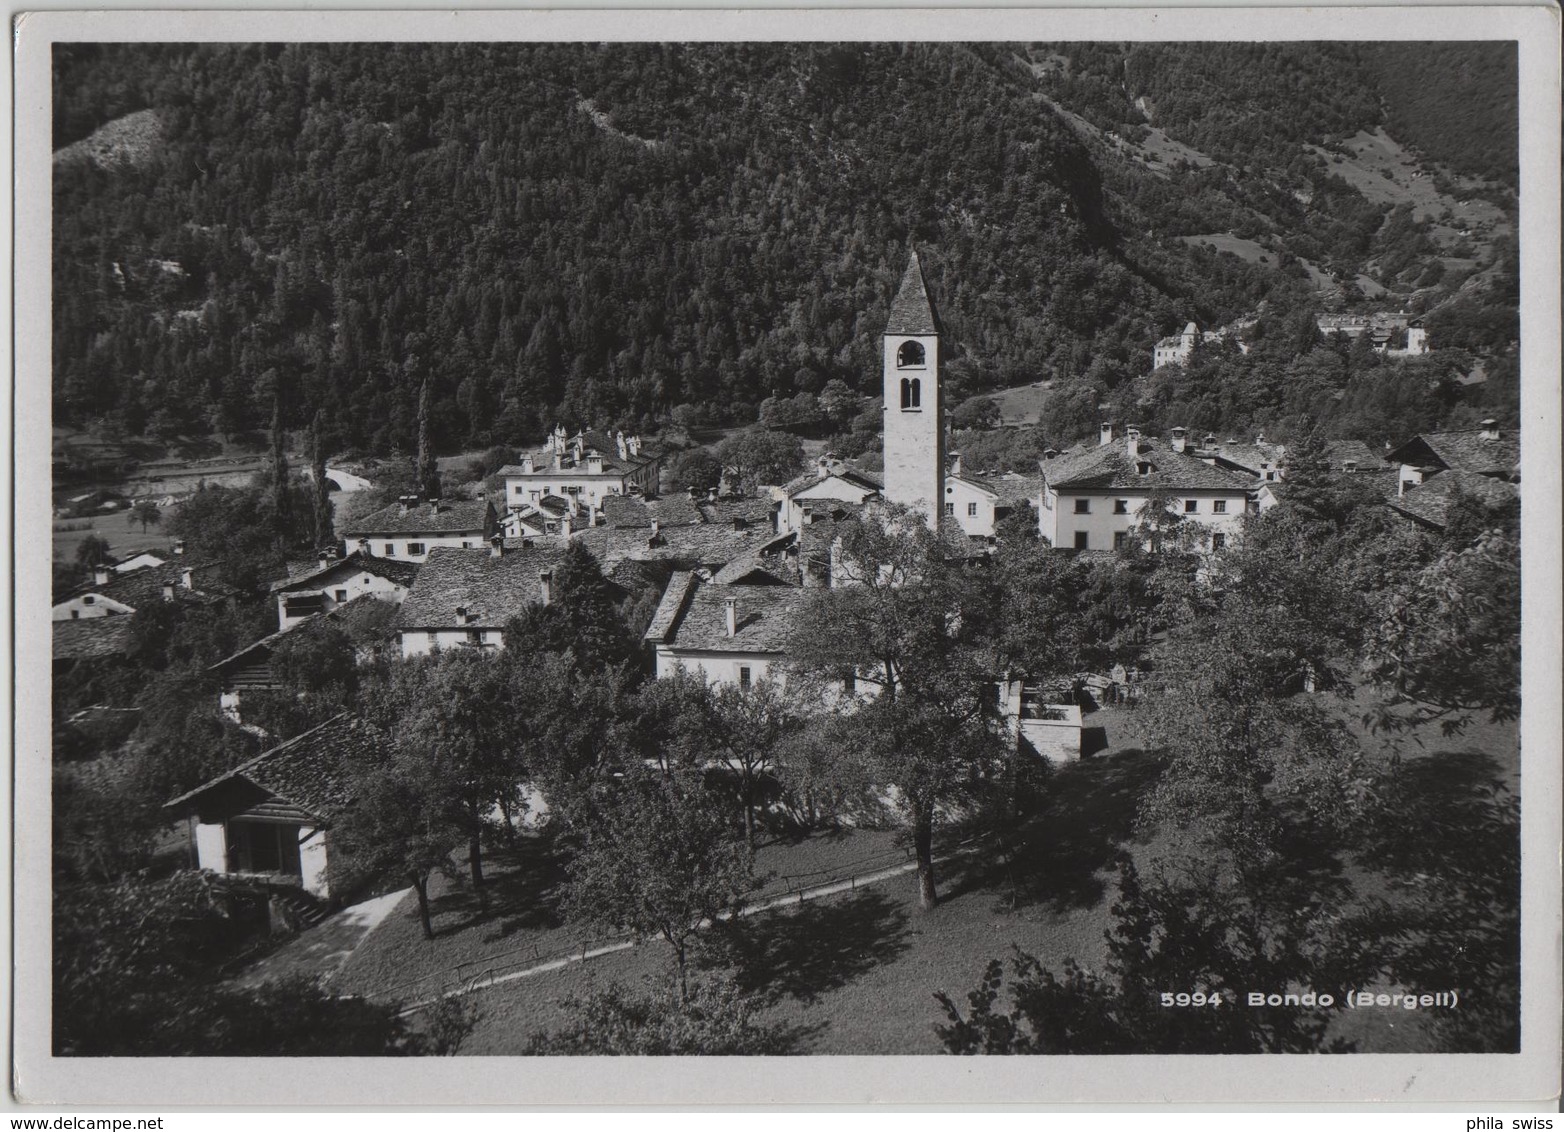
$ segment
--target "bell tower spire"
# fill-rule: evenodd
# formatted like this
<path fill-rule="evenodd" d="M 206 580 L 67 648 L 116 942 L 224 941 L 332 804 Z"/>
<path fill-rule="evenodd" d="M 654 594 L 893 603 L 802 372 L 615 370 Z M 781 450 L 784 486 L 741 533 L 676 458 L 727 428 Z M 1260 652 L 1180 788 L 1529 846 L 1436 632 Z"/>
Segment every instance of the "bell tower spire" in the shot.
<path fill-rule="evenodd" d="M 924 512 L 935 529 L 943 509 L 945 467 L 943 410 L 940 397 L 939 360 L 940 324 L 923 275 L 918 254 L 914 249 L 890 310 L 883 338 L 884 444 L 884 498 Z"/>

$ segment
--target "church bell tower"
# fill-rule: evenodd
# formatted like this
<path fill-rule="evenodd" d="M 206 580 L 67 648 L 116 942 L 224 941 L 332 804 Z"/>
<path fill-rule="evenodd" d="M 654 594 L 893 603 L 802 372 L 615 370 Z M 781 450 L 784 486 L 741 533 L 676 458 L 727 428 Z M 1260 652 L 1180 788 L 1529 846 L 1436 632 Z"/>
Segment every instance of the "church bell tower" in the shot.
<path fill-rule="evenodd" d="M 939 321 L 927 291 L 918 256 L 914 250 L 892 305 L 883 338 L 884 456 L 884 498 L 924 512 L 935 529 L 943 509 L 945 468 L 943 415 L 939 379 Z"/>

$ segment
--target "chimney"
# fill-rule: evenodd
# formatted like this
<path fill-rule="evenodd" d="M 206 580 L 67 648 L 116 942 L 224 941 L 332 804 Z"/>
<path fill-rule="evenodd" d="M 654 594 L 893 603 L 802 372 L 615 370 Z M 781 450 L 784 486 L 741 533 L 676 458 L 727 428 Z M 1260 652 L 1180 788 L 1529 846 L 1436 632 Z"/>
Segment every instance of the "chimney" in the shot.
<path fill-rule="evenodd" d="M 1042 454 L 1045 461 L 1056 459 L 1059 454 L 1058 450 L 1051 448 L 1046 448 Z"/>
<path fill-rule="evenodd" d="M 725 601 L 726 629 L 726 635 L 731 638 L 736 636 L 737 622 L 736 599 L 728 597 Z"/>
<path fill-rule="evenodd" d="M 93 574 L 95 584 L 100 585 L 106 585 L 110 580 L 111 569 L 106 566 L 100 565 L 94 567 Z"/>
<path fill-rule="evenodd" d="M 399 505 L 399 511 L 400 515 L 404 516 L 408 513 L 410 497 L 406 496 L 401 496 L 398 501 Z"/>
<path fill-rule="evenodd" d="M 503 557 L 504 551 L 504 540 L 503 536 L 496 534 L 490 538 L 490 557 L 497 559 Z"/>
<path fill-rule="evenodd" d="M 1182 427 L 1173 427 L 1170 432 L 1172 449 L 1176 452 L 1181 453 L 1185 452 L 1186 446 L 1187 430 Z"/>
<path fill-rule="evenodd" d="M 332 564 L 332 557 L 330 553 L 323 549 L 318 553 L 318 569 L 325 570 Z"/>
<path fill-rule="evenodd" d="M 639 457 L 641 449 L 641 441 L 639 436 L 635 435 L 627 438 L 627 446 L 632 457 Z"/>
<path fill-rule="evenodd" d="M 1139 429 L 1135 426 L 1128 426 L 1126 430 L 1126 449 L 1128 454 L 1131 459 L 1136 459 L 1139 455 L 1139 446 L 1140 436 Z"/>
<path fill-rule="evenodd" d="M 816 460 L 818 473 L 823 475 L 829 474 L 830 468 L 830 461 L 828 455 L 822 454 Z"/>
<path fill-rule="evenodd" d="M 469 624 L 469 612 L 466 606 L 457 606 L 455 612 L 458 626 L 465 626 Z"/>
<path fill-rule="evenodd" d="M 1262 446 L 1266 444 L 1266 438 L 1264 433 L 1260 431 L 1257 435 L 1255 442 L 1256 446 Z"/>
<path fill-rule="evenodd" d="M 193 590 L 193 570 L 188 568 L 181 571 L 179 578 L 179 583 L 185 590 Z"/>
<path fill-rule="evenodd" d="M 171 582 L 165 582 L 162 587 L 163 599 L 166 601 L 174 601 L 176 586 Z"/>
<path fill-rule="evenodd" d="M 590 503 L 588 512 L 589 526 L 594 528 L 600 524 L 600 512 L 597 503 Z"/>
<path fill-rule="evenodd" d="M 532 474 L 534 471 L 534 459 L 531 454 L 527 454 L 522 457 L 521 464 L 521 469 L 523 474 Z"/>
<path fill-rule="evenodd" d="M 588 453 L 586 461 L 588 474 L 593 475 L 601 475 L 603 472 L 603 457 L 593 449 Z"/>
<path fill-rule="evenodd" d="M 1211 449 L 1215 447 L 1217 443 L 1217 439 L 1214 434 L 1208 432 L 1203 439 L 1203 447 L 1207 449 Z"/>
<path fill-rule="evenodd" d="M 1100 433 L 1099 446 L 1105 446 L 1111 443 L 1113 438 L 1113 427 L 1111 422 L 1103 422 L 1100 426 Z"/>
<path fill-rule="evenodd" d="M 962 458 L 960 452 L 952 452 L 949 457 L 950 467 L 949 475 L 957 477 L 961 476 Z"/>
<path fill-rule="evenodd" d="M 627 459 L 629 455 L 625 435 L 621 429 L 616 433 L 615 440 L 618 453 L 621 460 Z"/>
<path fill-rule="evenodd" d="M 553 575 L 551 570 L 539 571 L 541 603 L 546 606 L 551 603 L 552 593 L 552 583 Z"/>
<path fill-rule="evenodd" d="M 436 497 L 432 497 L 427 500 L 430 508 L 430 514 L 433 515 L 438 514 L 439 510 L 439 499 Z"/>
<path fill-rule="evenodd" d="M 361 537 L 357 541 L 357 552 L 364 557 L 369 557 L 371 553 L 369 539 Z"/>
<path fill-rule="evenodd" d="M 1481 426 L 1481 438 L 1485 440 L 1500 440 L 1500 433 L 1497 421 L 1491 417 L 1480 422 Z"/>
<path fill-rule="evenodd" d="M 651 538 L 654 540 L 658 538 L 660 534 L 660 521 L 655 518 L 651 520 L 650 526 Z"/>
<path fill-rule="evenodd" d="M 708 490 L 708 500 L 714 503 L 718 501 L 719 495 L 717 487 L 713 487 Z"/>
<path fill-rule="evenodd" d="M 185 541 L 182 539 L 176 539 L 173 544 L 173 553 L 176 555 L 183 555 L 185 552 Z"/>

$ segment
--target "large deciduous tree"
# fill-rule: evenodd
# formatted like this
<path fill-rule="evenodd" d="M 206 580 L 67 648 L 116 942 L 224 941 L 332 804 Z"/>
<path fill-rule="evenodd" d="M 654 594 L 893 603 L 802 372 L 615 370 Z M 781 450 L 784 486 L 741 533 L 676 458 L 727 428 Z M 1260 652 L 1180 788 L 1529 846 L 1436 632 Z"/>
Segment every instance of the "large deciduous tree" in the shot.
<path fill-rule="evenodd" d="M 985 578 L 965 565 L 965 547 L 930 532 L 921 514 L 889 505 L 860 522 L 848 523 L 834 554 L 833 588 L 814 591 L 801 613 L 788 650 L 798 676 L 819 689 L 848 681 L 864 694 L 836 698 L 834 725 L 823 732 L 845 757 L 862 759 L 868 780 L 885 791 L 906 822 L 914 848 L 922 907 L 932 908 L 937 900 L 933 851 L 934 826 L 980 798 L 997 779 L 1005 757 L 1004 730 L 997 716 L 994 684 L 999 674 L 993 639 L 994 596 Z"/>
<path fill-rule="evenodd" d="M 751 852 L 735 832 L 729 815 L 715 798 L 670 776 L 631 774 L 618 797 L 603 805 L 584 832 L 581 848 L 569 867 L 567 914 L 576 920 L 645 937 L 661 937 L 672 949 L 681 1003 L 689 1003 L 688 963 L 699 932 L 718 918 L 735 913 L 754 886 Z"/>

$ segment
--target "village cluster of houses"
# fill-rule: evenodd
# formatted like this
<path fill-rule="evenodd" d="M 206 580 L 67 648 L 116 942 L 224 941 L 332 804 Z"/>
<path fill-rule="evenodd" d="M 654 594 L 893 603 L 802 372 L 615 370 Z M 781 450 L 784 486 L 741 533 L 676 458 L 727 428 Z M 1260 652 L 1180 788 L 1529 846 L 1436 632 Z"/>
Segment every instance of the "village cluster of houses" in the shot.
<path fill-rule="evenodd" d="M 1409 312 L 1399 311 L 1367 314 L 1324 314 L 1317 319 L 1317 327 L 1324 336 L 1339 333 L 1353 339 L 1367 334 L 1375 352 L 1395 357 L 1413 357 L 1426 355 L 1430 349 L 1426 328 L 1422 320 Z M 1249 345 L 1237 335 L 1248 323 L 1204 331 L 1190 320 L 1179 334 L 1158 339 L 1153 348 L 1153 370 L 1170 365 L 1187 366 L 1198 345 L 1215 346 L 1233 337 L 1243 355 L 1249 353 Z M 1391 346 L 1403 332 L 1405 336 L 1405 345 Z"/>
<path fill-rule="evenodd" d="M 1165 440 L 1104 422 L 1097 443 L 1046 454 L 1033 475 L 964 469 L 959 455 L 947 454 L 940 386 L 940 323 L 915 254 L 892 304 L 883 339 L 884 471 L 873 473 L 826 454 L 805 474 L 754 496 L 659 492 L 660 450 L 631 436 L 553 431 L 542 446 L 502 469 L 503 500 L 403 499 L 351 523 L 344 542 L 271 586 L 279 629 L 214 665 L 224 711 L 243 724 L 245 695 L 281 686 L 271 664 L 279 643 L 305 625 L 334 623 L 366 651 L 384 648 L 405 659 L 453 648 L 499 649 L 509 620 L 528 607 L 554 601 L 554 576 L 572 540 L 586 544 L 621 595 L 655 596 L 656 609 L 644 634 L 648 667 L 659 677 L 682 671 L 742 687 L 782 674 L 786 645 L 808 590 L 842 584 L 838 537 L 843 522 L 871 515 L 882 502 L 906 505 L 985 554 L 1004 516 L 1035 507 L 1039 533 L 1062 552 L 1112 552 L 1134 536 L 1149 501 L 1182 515 L 1213 554 L 1239 535 L 1244 513 L 1274 505 L 1285 490 L 1286 449 L 1260 436 L 1245 442 L 1173 429 Z M 172 813 L 190 818 L 196 863 L 217 873 L 276 873 L 323 899 L 330 896 L 329 826 L 341 802 L 340 749 L 369 740 L 358 723 L 343 716 L 277 747 L 170 804 Z M 1328 454 L 1335 471 L 1384 478 L 1388 503 L 1411 522 L 1441 527 L 1455 489 L 1490 500 L 1514 497 L 1518 480 L 1517 440 L 1487 421 L 1479 431 L 1421 436 L 1381 455 L 1358 442 L 1335 443 Z M 55 605 L 57 665 L 114 648 L 113 635 L 82 633 L 89 619 L 122 626 L 144 601 L 226 601 L 177 555 L 104 571 Z M 999 690 L 1016 739 L 1051 759 L 1079 758 L 1082 729 L 1079 706 L 1049 701 L 1019 679 Z"/>

